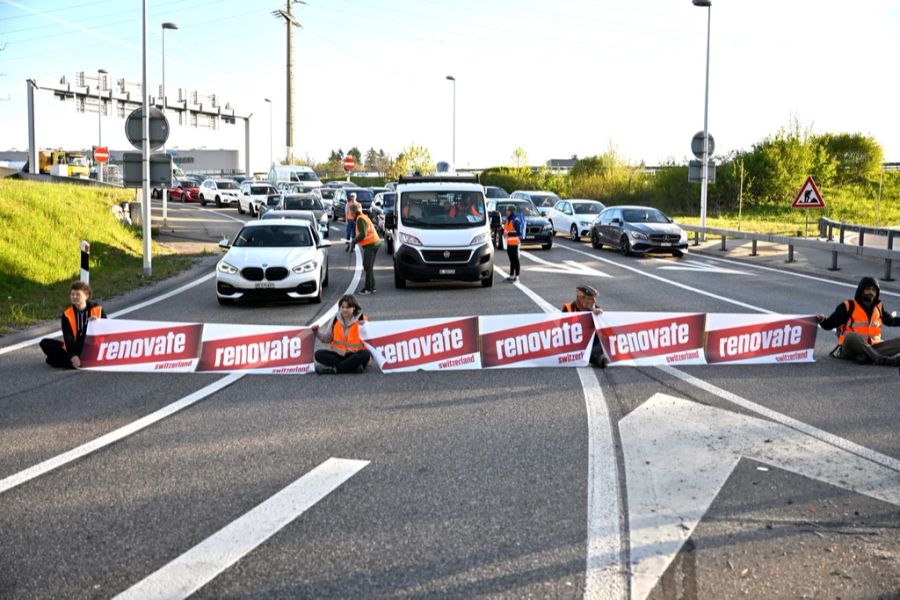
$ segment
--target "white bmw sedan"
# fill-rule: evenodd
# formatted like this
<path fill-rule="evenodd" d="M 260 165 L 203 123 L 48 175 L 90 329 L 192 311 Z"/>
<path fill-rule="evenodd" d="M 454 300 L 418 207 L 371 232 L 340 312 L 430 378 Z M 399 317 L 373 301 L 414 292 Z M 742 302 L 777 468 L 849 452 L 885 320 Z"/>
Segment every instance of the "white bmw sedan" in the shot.
<path fill-rule="evenodd" d="M 251 221 L 245 224 L 231 244 L 225 239 L 220 244 L 220 249 L 228 251 L 216 267 L 217 297 L 220 304 L 231 304 L 238 300 L 251 300 L 308 299 L 315 304 L 322 301 L 323 290 L 328 284 L 328 257 L 327 248 L 331 243 L 321 239 L 311 221 L 295 219 Z"/>

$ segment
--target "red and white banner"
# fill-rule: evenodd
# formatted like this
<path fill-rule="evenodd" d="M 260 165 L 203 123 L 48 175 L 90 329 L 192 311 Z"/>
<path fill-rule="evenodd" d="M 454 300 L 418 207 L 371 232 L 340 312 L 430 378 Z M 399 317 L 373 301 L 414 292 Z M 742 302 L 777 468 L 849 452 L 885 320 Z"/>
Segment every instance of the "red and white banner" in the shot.
<path fill-rule="evenodd" d="M 707 323 L 706 361 L 710 364 L 728 363 L 733 364 L 748 364 L 802 362 L 814 362 L 813 354 L 818 326 L 817 320 L 812 316 L 723 314 L 709 314 Z"/>
<path fill-rule="evenodd" d="M 563 366 L 570 367 L 587 366 L 594 337 L 594 324 L 592 313 L 559 313 L 558 315 L 536 314 L 492 316 L 479 317 L 483 365 L 487 368 L 557 367 Z"/>
<path fill-rule="evenodd" d="M 595 317 L 598 335 L 611 366 L 693 365 L 706 363 L 704 355 L 704 332 L 707 314 L 701 313 L 662 313 L 607 312 Z"/>
<path fill-rule="evenodd" d="M 238 371 L 267 374 L 302 374 L 314 371 L 314 352 L 315 338 L 311 329 L 304 327 L 291 328 L 275 326 L 208 324 L 204 326 L 202 349 L 196 372 L 227 372 Z"/>
<path fill-rule="evenodd" d="M 367 322 L 360 326 L 360 335 L 375 360 L 383 372 L 400 372 L 422 370 L 457 370 L 480 369 L 482 365 L 478 347 L 478 321 L 475 316 L 451 319 L 429 319 L 398 321 Z"/>

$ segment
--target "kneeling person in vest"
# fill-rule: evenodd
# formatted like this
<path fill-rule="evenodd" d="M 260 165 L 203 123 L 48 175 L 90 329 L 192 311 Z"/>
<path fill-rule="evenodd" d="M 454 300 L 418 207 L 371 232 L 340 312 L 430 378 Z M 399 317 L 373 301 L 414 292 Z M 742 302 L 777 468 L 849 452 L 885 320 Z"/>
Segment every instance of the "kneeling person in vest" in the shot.
<path fill-rule="evenodd" d="M 562 306 L 562 312 L 592 312 L 595 314 L 602 314 L 602 310 L 596 303 L 596 298 L 599 292 L 594 288 L 587 285 L 576 286 L 576 298 L 574 302 L 567 303 Z M 600 340 L 599 336 L 595 332 L 589 363 L 600 368 L 606 368 L 609 363 L 609 359 L 605 355 Z"/>
<path fill-rule="evenodd" d="M 61 325 L 63 341 L 47 338 L 41 340 L 40 347 L 46 356 L 47 364 L 59 368 L 80 368 L 81 364 L 80 357 L 86 334 L 89 321 L 98 318 L 107 318 L 101 306 L 89 301 L 92 294 L 90 286 L 84 282 L 76 281 L 71 285 L 70 294 L 71 306 L 64 311 L 61 317 Z"/>
<path fill-rule="evenodd" d="M 862 363 L 896 366 L 900 365 L 900 338 L 882 340 L 882 326 L 900 326 L 900 320 L 895 315 L 886 312 L 880 298 L 880 287 L 878 281 L 871 277 L 865 277 L 860 280 L 854 299 L 845 301 L 837 306 L 832 314 L 826 318 L 822 313 L 816 316 L 822 329 L 829 330 L 837 328 L 838 336 L 838 345 L 832 352 L 833 356 Z"/>
<path fill-rule="evenodd" d="M 371 359 L 371 354 L 365 347 L 359 335 L 359 324 L 366 321 L 359 304 L 353 295 L 345 295 L 340 299 L 338 315 L 332 320 L 330 332 L 320 333 L 319 326 L 312 326 L 313 330 L 319 340 L 331 345 L 331 349 L 323 349 L 315 352 L 316 372 L 320 374 L 362 373 Z"/>

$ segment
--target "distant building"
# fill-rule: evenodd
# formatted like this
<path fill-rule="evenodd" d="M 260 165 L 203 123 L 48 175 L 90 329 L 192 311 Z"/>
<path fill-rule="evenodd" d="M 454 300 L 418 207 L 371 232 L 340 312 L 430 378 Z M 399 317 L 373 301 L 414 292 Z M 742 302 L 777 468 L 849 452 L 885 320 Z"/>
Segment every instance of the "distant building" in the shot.
<path fill-rule="evenodd" d="M 577 161 L 574 157 L 569 159 L 551 159 L 546 162 L 546 167 L 555 172 L 566 173 L 574 167 Z"/>

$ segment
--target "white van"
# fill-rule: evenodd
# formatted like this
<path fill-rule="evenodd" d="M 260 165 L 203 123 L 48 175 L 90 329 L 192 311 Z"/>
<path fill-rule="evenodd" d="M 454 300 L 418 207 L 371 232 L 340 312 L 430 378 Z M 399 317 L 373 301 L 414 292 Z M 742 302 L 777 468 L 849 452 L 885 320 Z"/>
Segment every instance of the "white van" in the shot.
<path fill-rule="evenodd" d="M 268 174 L 268 181 L 273 185 L 285 191 L 302 193 L 311 191 L 312 189 L 321 187 L 322 183 L 312 168 L 307 166 L 287 165 L 273 165 Z"/>
<path fill-rule="evenodd" d="M 405 289 L 407 281 L 453 280 L 460 281 L 480 281 L 483 287 L 492 287 L 494 253 L 490 238 L 490 223 L 485 206 L 484 188 L 479 184 L 476 176 L 459 176 L 445 175 L 401 177 L 396 189 L 397 194 L 394 211 L 385 215 L 385 228 L 393 230 L 394 248 L 393 258 L 395 287 Z"/>

